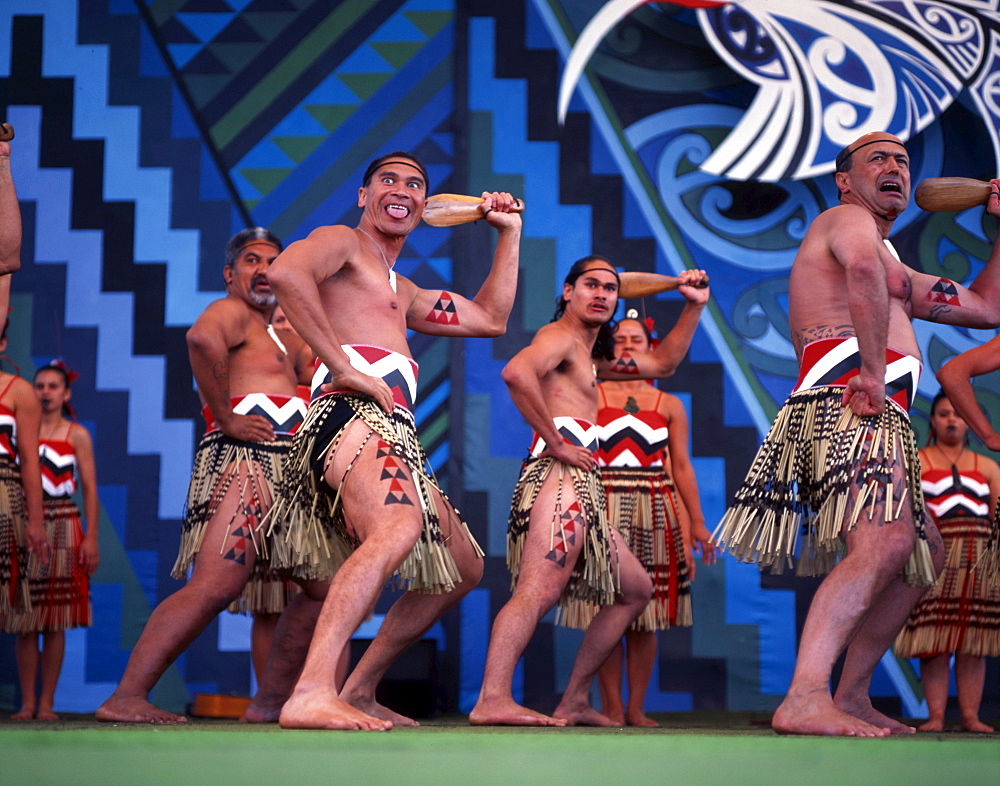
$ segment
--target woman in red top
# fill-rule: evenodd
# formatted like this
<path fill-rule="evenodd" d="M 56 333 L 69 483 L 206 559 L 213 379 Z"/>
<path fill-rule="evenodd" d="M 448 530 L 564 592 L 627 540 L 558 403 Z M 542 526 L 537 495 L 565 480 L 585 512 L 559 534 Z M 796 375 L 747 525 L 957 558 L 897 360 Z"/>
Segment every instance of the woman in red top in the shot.
<path fill-rule="evenodd" d="M 65 630 L 92 625 L 88 577 L 98 568 L 99 556 L 97 534 L 99 511 L 95 465 L 91 437 L 85 428 L 70 419 L 71 374 L 60 361 L 53 362 L 36 370 L 34 378 L 34 392 L 42 409 L 38 447 L 45 531 L 52 550 L 48 566 L 34 565 L 29 578 L 31 611 L 17 616 L 13 626 L 17 634 L 16 653 L 22 696 L 22 710 L 18 715 L 27 720 L 30 708 L 36 708 L 34 718 L 53 722 L 59 718 L 53 711 L 55 692 L 65 652 Z M 85 535 L 79 508 L 73 498 L 78 486 L 82 491 L 86 524 Z M 39 671 L 41 675 L 41 689 L 36 705 L 35 692 Z"/>
<path fill-rule="evenodd" d="M 687 416 L 683 403 L 675 396 L 663 393 L 646 380 L 602 382 L 599 386 L 598 428 L 601 440 L 597 458 L 607 497 L 608 522 L 621 531 L 626 543 L 650 574 L 654 587 L 653 599 L 625 634 L 624 663 L 629 689 L 627 708 L 622 699 L 623 646 L 619 644 L 598 673 L 603 714 L 624 724 L 642 726 L 659 725 L 644 713 L 644 699 L 656 659 L 658 630 L 692 624 L 690 580 L 695 575 L 691 537 L 702 545 L 705 564 L 714 562 L 714 551 L 701 509 L 695 473 L 689 457 Z M 650 352 L 652 338 L 642 322 L 626 317 L 616 328 L 616 354 Z"/>
<path fill-rule="evenodd" d="M 937 581 L 916 605 L 896 641 L 895 650 L 899 657 L 920 657 L 921 679 L 929 710 L 929 720 L 918 728 L 923 731 L 943 730 L 950 678 L 949 658 L 954 653 L 958 701 L 964 730 L 988 733 L 994 730 L 979 720 L 979 710 L 985 681 L 985 657 L 1000 655 L 1000 587 L 991 584 L 981 567 L 977 567 L 991 533 L 991 522 L 1000 492 L 1000 465 L 968 449 L 968 426 L 942 392 L 932 401 L 929 446 L 920 451 L 921 483 L 928 511 L 933 516 L 944 540 L 945 566 Z"/>

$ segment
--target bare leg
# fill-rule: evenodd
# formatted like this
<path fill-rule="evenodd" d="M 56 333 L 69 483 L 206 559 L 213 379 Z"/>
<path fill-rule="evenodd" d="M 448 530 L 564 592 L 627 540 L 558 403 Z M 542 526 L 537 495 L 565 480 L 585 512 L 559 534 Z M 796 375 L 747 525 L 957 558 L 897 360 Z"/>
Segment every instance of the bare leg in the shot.
<path fill-rule="evenodd" d="M 620 640 L 598 671 L 597 679 L 601 700 L 603 714 L 620 726 L 625 726 L 625 711 L 622 693 L 622 672 L 624 657 L 624 646 Z"/>
<path fill-rule="evenodd" d="M 164 672 L 204 629 L 242 590 L 249 578 L 253 562 L 254 547 L 241 538 L 226 534 L 234 509 L 239 509 L 239 483 L 234 480 L 218 512 L 208 525 L 203 547 L 196 557 L 192 574 L 187 584 L 158 605 L 151 615 L 131 654 L 122 678 L 116 690 L 98 709 L 96 715 L 99 721 L 166 723 L 186 722 L 186 718 L 156 707 L 148 701 L 148 695 Z M 230 552 L 233 544 L 245 548 L 246 564 L 221 556 Z M 217 547 L 225 539 L 224 549 Z"/>
<path fill-rule="evenodd" d="M 963 728 L 968 731 L 983 733 L 992 733 L 995 729 L 979 720 L 979 711 L 984 687 L 986 662 L 985 657 L 973 656 L 957 652 L 955 666 L 958 700 L 961 713 Z"/>
<path fill-rule="evenodd" d="M 30 720 L 34 719 L 37 706 L 36 691 L 40 658 L 39 647 L 39 634 L 35 633 L 17 635 L 15 643 L 15 656 L 22 699 L 22 704 L 20 710 L 11 716 L 13 720 Z"/>
<path fill-rule="evenodd" d="M 258 690 L 247 709 L 243 720 L 253 723 L 266 723 L 277 722 L 282 708 L 292 691 L 302 669 L 323 601 L 329 588 L 329 581 L 305 582 L 303 592 L 293 597 L 279 617 L 268 658 L 260 677 Z"/>
<path fill-rule="evenodd" d="M 788 693 L 772 718 L 772 727 L 780 733 L 852 736 L 887 736 L 891 731 L 887 728 L 870 724 L 835 706 L 830 691 L 829 683 L 834 662 L 849 642 L 853 640 L 881 594 L 904 566 L 915 541 L 915 532 L 911 519 L 905 518 L 886 523 L 870 522 L 863 515 L 856 527 L 846 534 L 847 554 L 821 584 L 814 597 L 803 628 L 796 666 Z M 858 673 L 863 672 L 872 654 L 866 651 L 864 655 L 865 665 L 859 660 Z M 866 644 L 871 647 L 877 636 L 869 636 Z M 875 660 L 886 650 L 887 641 Z M 848 678 L 857 683 L 860 677 Z M 898 620 L 897 630 L 905 618 Z"/>
<path fill-rule="evenodd" d="M 341 699 L 335 685 L 337 663 L 354 632 L 369 612 L 385 584 L 405 559 L 422 532 L 423 524 L 420 508 L 409 501 L 417 499 L 408 472 L 399 477 L 401 461 L 394 461 L 391 473 L 385 471 L 393 451 L 379 451 L 377 438 L 364 441 L 371 431 L 357 420 L 347 430 L 326 474 L 327 484 L 336 489 L 350 462 L 353 466 L 340 491 L 345 513 L 362 542 L 335 574 L 320 612 L 302 673 L 291 695 L 282 708 L 278 721 L 283 728 L 387 730 L 394 724 L 361 711 Z M 405 502 L 386 503 L 388 486 L 394 482 L 410 489 Z"/>
<path fill-rule="evenodd" d="M 660 726 L 657 722 L 646 715 L 644 711 L 644 701 L 655 663 L 657 651 L 656 631 L 629 630 L 626 634 L 626 656 L 629 690 L 629 700 L 626 715 L 627 725 L 651 727 Z"/>
<path fill-rule="evenodd" d="M 921 681 L 928 706 L 929 718 L 925 723 L 918 727 L 920 731 L 942 731 L 944 727 L 949 685 L 950 672 L 949 655 L 944 654 L 930 658 L 922 658 L 920 662 L 920 673 Z"/>
<path fill-rule="evenodd" d="M 894 577 L 876 599 L 855 637 L 848 646 L 844 667 L 837 689 L 834 701 L 837 708 L 881 729 L 886 729 L 895 734 L 915 734 L 915 728 L 888 717 L 873 707 L 869 695 L 871 679 L 878 662 L 891 645 L 915 605 L 928 588 L 908 586 L 899 575 Z M 927 535 L 936 574 L 942 569 L 944 556 L 943 544 L 936 526 L 927 522 Z"/>
<path fill-rule="evenodd" d="M 38 720 L 49 721 L 55 721 L 59 719 L 53 710 L 54 706 L 54 696 L 63 662 L 65 650 L 65 632 L 61 630 L 42 633 L 43 647 L 41 655 L 41 692 L 36 716 Z"/>
<path fill-rule="evenodd" d="M 253 670 L 259 682 L 262 678 L 269 654 L 272 646 L 276 628 L 280 614 L 276 613 L 259 613 L 253 615 L 251 630 L 251 659 Z"/>
<path fill-rule="evenodd" d="M 577 498 L 568 474 L 560 478 L 559 468 L 555 466 L 536 497 L 523 550 L 517 584 L 510 599 L 496 616 L 492 629 L 481 690 L 478 700 L 469 717 L 472 725 L 564 726 L 568 721 L 551 717 L 519 705 L 513 698 L 512 687 L 514 671 L 540 620 L 557 602 L 570 577 L 583 545 L 583 537 L 577 536 L 571 544 L 568 540 L 562 541 L 566 557 L 561 565 L 553 545 L 553 512 L 557 510 L 558 494 L 562 485 L 562 510 L 569 510 Z M 571 524 L 583 533 L 587 525 L 581 515 Z M 594 666 L 594 672 L 607 656 L 614 642 L 608 646 L 603 659 Z"/>
<path fill-rule="evenodd" d="M 563 697 L 553 714 L 557 718 L 564 719 L 571 725 L 615 726 L 615 722 L 590 707 L 589 688 L 596 673 L 633 620 L 644 610 L 652 595 L 652 582 L 647 572 L 626 546 L 620 533 L 612 527 L 611 537 L 615 545 L 612 553 L 616 553 L 621 581 L 620 593 L 613 605 L 603 607 L 588 627 L 576 659 Z"/>
<path fill-rule="evenodd" d="M 418 592 L 406 592 L 393 605 L 386 616 L 379 631 L 344 687 L 341 698 L 356 708 L 374 716 L 401 726 L 419 726 L 416 721 L 394 712 L 375 701 L 375 690 L 384 673 L 403 651 L 414 644 L 447 611 L 455 605 L 478 584 L 483 572 L 483 562 L 461 530 L 456 516 L 453 512 L 443 527 L 453 559 L 463 580 L 450 593 L 426 594 Z M 438 511 L 446 510 L 443 499 L 438 499 Z"/>

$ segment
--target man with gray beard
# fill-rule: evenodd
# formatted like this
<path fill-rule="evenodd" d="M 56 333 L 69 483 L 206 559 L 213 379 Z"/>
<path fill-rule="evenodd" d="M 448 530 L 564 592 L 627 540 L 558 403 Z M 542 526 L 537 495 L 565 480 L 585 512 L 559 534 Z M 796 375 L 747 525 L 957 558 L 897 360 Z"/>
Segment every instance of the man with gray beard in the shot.
<path fill-rule="evenodd" d="M 259 524 L 270 508 L 294 431 L 305 417 L 306 404 L 297 394 L 296 383 L 310 381 L 313 357 L 310 348 L 290 331 L 273 331 L 268 320 L 277 301 L 267 280 L 267 269 L 282 250 L 282 243 L 265 228 L 243 229 L 227 243 L 225 268 L 226 296 L 210 304 L 187 332 L 189 358 L 202 402 L 207 427 L 196 454 L 186 503 L 184 529 L 174 576 L 182 579 L 193 564 L 193 570 L 187 584 L 155 608 L 134 648 L 116 691 L 96 712 L 100 721 L 175 723 L 187 720 L 150 704 L 147 696 L 164 672 L 218 614 L 241 594 L 265 550 Z"/>

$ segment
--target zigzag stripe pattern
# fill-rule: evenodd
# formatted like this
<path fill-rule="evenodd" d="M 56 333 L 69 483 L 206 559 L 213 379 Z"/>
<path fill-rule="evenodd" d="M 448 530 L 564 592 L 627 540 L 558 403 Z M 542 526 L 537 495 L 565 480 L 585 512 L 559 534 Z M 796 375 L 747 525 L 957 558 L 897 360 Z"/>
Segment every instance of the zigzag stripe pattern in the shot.
<path fill-rule="evenodd" d="M 12 457 L 16 462 L 17 456 L 16 422 L 13 415 L 4 412 L 0 414 L 0 455 Z"/>
<path fill-rule="evenodd" d="M 76 456 L 68 442 L 44 440 L 39 442 L 39 456 L 43 493 L 46 499 L 52 499 L 72 496 L 77 489 L 76 479 L 77 467 Z"/>
<path fill-rule="evenodd" d="M 641 467 L 662 466 L 662 451 L 666 447 L 669 433 L 666 425 L 656 425 L 645 422 L 639 415 L 623 414 L 607 423 L 598 425 L 600 448 L 597 454 L 598 465 L 610 467 Z M 662 423 L 662 417 L 649 413 Z M 599 420 L 604 419 L 599 412 Z"/>
<path fill-rule="evenodd" d="M 242 415 L 257 415 L 266 419 L 272 426 L 276 434 L 293 434 L 304 420 L 307 408 L 306 401 L 296 396 L 288 396 L 272 394 L 255 393 L 243 396 L 231 397 L 230 405 L 233 412 Z M 218 430 L 218 426 L 209 408 L 204 406 L 202 413 L 206 423 L 206 434 Z"/>
<path fill-rule="evenodd" d="M 921 476 L 921 485 L 924 492 L 928 509 L 939 519 L 957 516 L 970 516 L 987 517 L 990 513 L 990 490 L 986 477 L 975 471 L 958 471 L 957 469 L 931 468 L 924 471 Z"/>
<path fill-rule="evenodd" d="M 861 355 L 856 337 L 822 339 L 809 343 L 803 350 L 800 376 L 793 392 L 824 386 L 845 386 L 848 380 L 860 372 L 861 364 Z M 886 386 L 886 396 L 907 411 L 915 396 L 922 365 L 917 358 L 887 348 L 885 380 Z"/>
<path fill-rule="evenodd" d="M 566 443 L 572 445 L 586 448 L 592 452 L 597 450 L 599 443 L 599 433 L 596 425 L 586 420 L 563 416 L 552 418 L 556 428 Z M 535 433 L 528 453 L 533 457 L 536 457 L 546 450 L 546 441 Z"/>
<path fill-rule="evenodd" d="M 395 404 L 412 412 L 417 390 L 417 379 L 419 367 L 415 361 L 393 351 L 369 345 L 341 345 L 348 357 L 352 367 L 367 375 L 382 379 L 390 387 Z M 312 400 L 328 395 L 322 391 L 321 386 L 330 382 L 331 376 L 328 367 L 320 362 L 315 372 L 311 384 Z M 333 392 L 348 392 L 342 390 Z"/>

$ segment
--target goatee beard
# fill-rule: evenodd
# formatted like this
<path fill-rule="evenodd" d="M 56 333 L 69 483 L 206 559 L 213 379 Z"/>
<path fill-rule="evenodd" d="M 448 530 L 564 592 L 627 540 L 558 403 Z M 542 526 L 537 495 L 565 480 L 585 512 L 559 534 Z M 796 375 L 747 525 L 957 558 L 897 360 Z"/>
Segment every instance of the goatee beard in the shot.
<path fill-rule="evenodd" d="M 249 299 L 256 305 L 270 307 L 276 305 L 277 301 L 276 295 L 273 293 L 259 293 L 251 289 L 249 293 Z"/>

